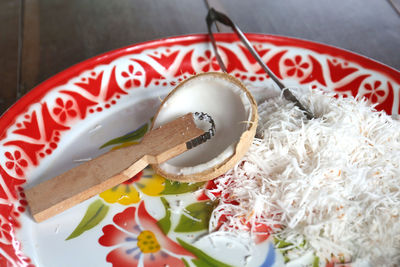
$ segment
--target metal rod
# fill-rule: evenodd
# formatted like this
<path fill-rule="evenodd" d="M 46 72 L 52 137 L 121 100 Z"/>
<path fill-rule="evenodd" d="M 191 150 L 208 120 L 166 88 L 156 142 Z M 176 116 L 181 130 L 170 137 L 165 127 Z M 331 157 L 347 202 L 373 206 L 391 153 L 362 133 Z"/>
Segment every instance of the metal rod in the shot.
<path fill-rule="evenodd" d="M 209 0 L 204 0 L 204 2 L 208 11 L 209 10 L 211 9 L 211 4 L 210 6 Z M 218 24 L 216 22 L 215 25 L 218 32 L 221 32 L 221 30 Z"/>
<path fill-rule="evenodd" d="M 212 24 L 217 21 L 227 26 L 231 27 L 233 31 L 237 34 L 240 40 L 245 46 L 260 65 L 263 69 L 282 91 L 285 98 L 290 101 L 294 102 L 296 106 L 298 106 L 304 112 L 308 119 L 312 119 L 314 117 L 312 113 L 305 108 L 301 103 L 291 92 L 280 80 L 268 67 L 263 61 L 257 52 L 243 33 L 239 28 L 229 17 L 222 13 L 210 8 L 206 18 L 207 25 L 208 31 L 215 54 L 217 60 L 220 67 L 222 71 L 227 72 L 226 66 L 223 62 L 218 50 L 214 36 L 212 30 Z"/>
<path fill-rule="evenodd" d="M 395 2 L 394 0 L 388 0 L 390 5 L 391 5 L 391 6 L 395 11 L 399 16 L 400 14 L 400 2 L 398 1 Z"/>

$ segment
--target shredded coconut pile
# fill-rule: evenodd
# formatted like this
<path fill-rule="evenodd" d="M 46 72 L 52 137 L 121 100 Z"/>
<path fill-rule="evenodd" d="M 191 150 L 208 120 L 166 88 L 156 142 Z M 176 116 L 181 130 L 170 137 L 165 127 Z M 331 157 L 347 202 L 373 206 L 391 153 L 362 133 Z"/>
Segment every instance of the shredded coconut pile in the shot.
<path fill-rule="evenodd" d="M 222 217 L 228 215 L 226 221 L 218 230 L 240 232 L 250 225 L 254 233 L 258 223 L 270 225 L 274 235 L 297 246 L 305 242 L 304 250 L 314 251 L 321 261 L 330 259 L 334 256 L 344 257 L 353 261 L 359 259 L 368 260 L 371 264 L 390 265 L 400 263 L 400 122 L 381 112 L 377 112 L 368 103 L 352 98 L 335 98 L 325 93 L 315 91 L 306 93 L 306 98 L 302 100 L 318 118 L 308 121 L 294 104 L 279 97 L 268 100 L 259 106 L 259 127 L 263 136 L 255 139 L 247 154 L 239 164 L 225 175 L 215 179 L 216 188 L 209 190 L 206 194 L 221 192 L 221 199 L 219 205 L 214 211 L 210 223 L 210 231 L 215 230 Z"/>

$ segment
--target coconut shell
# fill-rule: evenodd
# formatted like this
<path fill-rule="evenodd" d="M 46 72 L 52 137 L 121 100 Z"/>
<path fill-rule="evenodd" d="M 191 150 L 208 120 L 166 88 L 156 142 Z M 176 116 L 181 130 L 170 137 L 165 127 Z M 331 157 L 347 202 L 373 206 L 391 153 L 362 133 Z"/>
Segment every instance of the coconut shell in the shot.
<path fill-rule="evenodd" d="M 242 133 L 235 147 L 233 155 L 227 158 L 221 163 L 211 167 L 201 172 L 187 175 L 179 175 L 167 172 L 160 167 L 160 165 L 152 165 L 152 166 L 156 173 L 170 180 L 182 182 L 198 182 L 211 180 L 225 173 L 229 170 L 234 167 L 234 165 L 240 161 L 248 150 L 255 135 L 258 122 L 257 104 L 250 92 L 241 81 L 226 73 L 214 72 L 208 72 L 195 75 L 182 82 L 168 94 L 161 104 L 160 108 L 155 116 L 151 127 L 153 128 L 157 117 L 159 113 L 166 101 L 187 82 L 205 75 L 213 75 L 216 77 L 228 80 L 239 87 L 246 94 L 251 106 L 251 115 L 247 130 Z"/>

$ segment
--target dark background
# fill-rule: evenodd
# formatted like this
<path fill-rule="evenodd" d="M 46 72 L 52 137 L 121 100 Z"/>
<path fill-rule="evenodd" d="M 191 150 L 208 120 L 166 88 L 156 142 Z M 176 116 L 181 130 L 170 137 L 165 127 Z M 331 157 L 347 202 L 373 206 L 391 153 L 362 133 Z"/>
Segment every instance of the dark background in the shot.
<path fill-rule="evenodd" d="M 400 0 L 237 0 L 198 0 L 13 0 L 0 0 L 0 115 L 20 97 L 44 80 L 70 66 L 101 53 L 121 47 L 153 39 L 184 34 L 206 32 L 205 18 L 208 4 L 229 15 L 243 31 L 276 34 L 307 39 L 332 45 L 359 53 L 388 65 L 396 69 L 400 69 L 400 14 Z"/>

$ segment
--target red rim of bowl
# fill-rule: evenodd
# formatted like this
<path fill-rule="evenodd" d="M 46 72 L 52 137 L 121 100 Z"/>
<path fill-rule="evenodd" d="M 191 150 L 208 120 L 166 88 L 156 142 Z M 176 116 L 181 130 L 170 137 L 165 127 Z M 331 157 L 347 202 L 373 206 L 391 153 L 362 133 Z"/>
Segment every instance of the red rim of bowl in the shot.
<path fill-rule="evenodd" d="M 119 57 L 129 53 L 138 53 L 146 49 L 156 48 L 160 46 L 180 44 L 183 45 L 189 45 L 195 43 L 208 42 L 209 38 L 207 34 L 191 34 L 154 40 L 131 45 L 107 52 L 78 63 L 62 71 L 39 84 L 21 98 L 8 109 L 4 113 L 0 118 L 0 140 L 6 137 L 5 134 L 7 129 L 19 114 L 23 113 L 28 108 L 30 104 L 39 101 L 48 91 L 57 86 L 64 84 L 72 77 L 78 75 L 83 71 L 94 67 L 99 64 L 106 64 Z M 387 76 L 400 84 L 400 72 L 384 64 L 364 56 L 339 48 L 321 43 L 295 38 L 276 35 L 272 35 L 252 33 L 245 34 L 250 41 L 268 43 L 279 46 L 290 46 L 294 47 L 305 48 L 321 54 L 325 54 L 357 63 L 364 68 L 375 71 Z M 231 42 L 238 40 L 235 34 L 231 33 L 216 33 L 216 41 Z"/>

